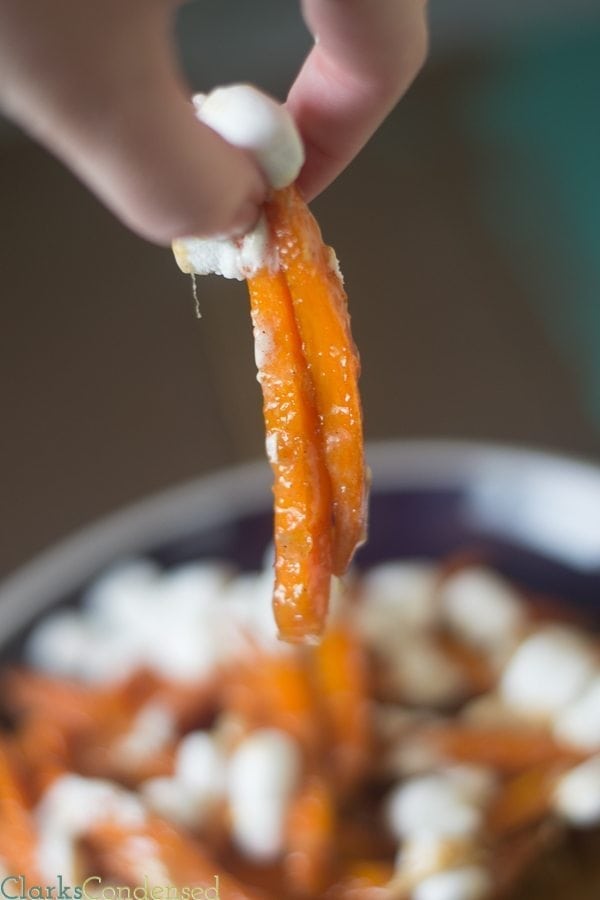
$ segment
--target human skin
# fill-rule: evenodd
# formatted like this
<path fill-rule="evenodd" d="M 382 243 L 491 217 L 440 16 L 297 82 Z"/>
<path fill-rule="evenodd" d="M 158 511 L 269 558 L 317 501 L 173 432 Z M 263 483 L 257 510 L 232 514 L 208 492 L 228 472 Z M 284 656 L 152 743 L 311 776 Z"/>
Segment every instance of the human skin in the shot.
<path fill-rule="evenodd" d="M 183 235 L 237 234 L 253 226 L 268 188 L 264 177 L 249 154 L 224 142 L 216 133 L 195 119 L 187 87 L 178 68 L 172 37 L 172 20 L 177 4 L 174 0 L 0 0 L 0 109 L 65 162 L 127 226 L 149 240 L 164 245 Z M 300 188 L 308 201 L 325 188 L 348 165 L 407 89 L 425 59 L 427 40 L 424 0 L 302 0 L 302 11 L 316 42 L 289 92 L 287 103 L 306 144 L 306 162 L 299 179 Z"/>

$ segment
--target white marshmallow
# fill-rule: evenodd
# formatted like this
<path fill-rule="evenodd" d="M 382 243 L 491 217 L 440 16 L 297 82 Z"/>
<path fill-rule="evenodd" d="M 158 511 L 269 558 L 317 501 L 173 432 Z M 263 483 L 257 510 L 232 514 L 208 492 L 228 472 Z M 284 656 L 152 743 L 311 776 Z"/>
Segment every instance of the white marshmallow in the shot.
<path fill-rule="evenodd" d="M 385 666 L 384 673 L 386 684 L 405 701 L 420 706 L 441 706 L 454 702 L 462 697 L 466 688 L 465 675 L 458 665 L 438 646 L 433 638 L 426 633 L 395 635 L 391 631 L 385 645 L 380 645 L 379 651 Z"/>
<path fill-rule="evenodd" d="M 225 795 L 227 762 L 213 735 L 207 732 L 197 731 L 186 735 L 179 744 L 175 758 L 174 777 L 170 778 L 165 777 L 149 779 L 142 786 L 142 795 L 150 807 L 173 822 L 189 828 L 197 828 L 209 821 L 216 807 Z"/>
<path fill-rule="evenodd" d="M 440 872 L 427 877 L 416 886 L 412 894 L 413 900 L 483 900 L 492 894 L 493 884 L 489 873 L 482 867 L 473 865 L 453 869 Z"/>
<path fill-rule="evenodd" d="M 554 809 L 572 825 L 586 827 L 594 826 L 600 823 L 600 755 L 591 758 L 572 769 L 558 781 L 554 794 Z"/>
<path fill-rule="evenodd" d="M 84 608 L 96 622 L 118 629 L 135 625 L 143 615 L 147 607 L 154 599 L 153 589 L 156 585 L 161 573 L 158 567 L 151 560 L 141 559 L 133 559 L 110 568 L 95 580 L 84 596 Z"/>
<path fill-rule="evenodd" d="M 41 873 L 50 879 L 55 878 L 57 873 L 63 874 L 66 883 L 76 883 L 74 844 L 96 823 L 105 820 L 113 820 L 132 828 L 138 827 L 146 821 L 144 809 L 138 798 L 129 792 L 105 780 L 85 778 L 74 774 L 68 774 L 60 777 L 53 782 L 42 798 L 36 810 L 36 820 L 39 834 L 38 861 Z"/>
<path fill-rule="evenodd" d="M 558 740 L 584 750 L 591 750 L 600 749 L 600 675 L 597 675 L 582 694 L 563 709 L 554 722 L 554 734 Z"/>
<path fill-rule="evenodd" d="M 448 854 L 448 839 L 435 834 L 427 833 L 419 833 L 402 841 L 395 862 L 395 870 L 411 883 L 418 881 L 446 867 Z"/>
<path fill-rule="evenodd" d="M 251 85 L 236 84 L 217 88 L 207 95 L 198 94 L 193 99 L 197 117 L 231 144 L 249 151 L 254 157 L 272 187 L 281 189 L 296 180 L 304 161 L 304 151 L 301 139 L 293 119 L 285 107 Z M 240 239 L 183 237 L 172 244 L 177 263 L 183 272 L 198 274 L 217 274 L 227 278 L 242 280 L 264 267 L 277 268 L 277 259 L 269 254 L 268 231 L 265 219 L 263 215 L 253 230 Z"/>
<path fill-rule="evenodd" d="M 502 699 L 509 705 L 521 712 L 536 716 L 553 715 L 575 699 L 595 673 L 595 656 L 592 648 L 583 635 L 571 628 L 555 625 L 546 627 L 534 633 L 521 644 L 510 659 L 500 679 L 499 689 Z"/>
<path fill-rule="evenodd" d="M 232 821 L 233 837 L 240 850 L 247 856 L 258 861 L 268 861 L 277 857 L 283 846 L 285 819 L 292 795 L 299 781 L 301 770 L 301 755 L 296 742 L 284 732 L 274 729 L 264 729 L 255 732 L 246 738 L 236 749 L 230 759 L 228 778 L 228 796 Z"/>
<path fill-rule="evenodd" d="M 139 764 L 161 751 L 174 739 L 176 732 L 176 725 L 174 717 L 169 708 L 159 703 L 149 702 L 141 708 L 134 719 L 131 727 L 127 734 L 122 737 L 115 746 L 114 752 L 132 764 Z"/>
<path fill-rule="evenodd" d="M 205 810 L 194 795 L 180 782 L 174 778 L 164 777 L 155 777 L 144 782 L 140 787 L 140 793 L 149 808 L 174 824 L 193 829 L 203 824 Z"/>
<path fill-rule="evenodd" d="M 169 606 L 174 615 L 191 615 L 221 601 L 223 590 L 231 578 L 232 573 L 226 566 L 216 563 L 197 562 L 184 564 L 165 572 L 162 576 L 158 585 L 158 602 Z"/>
<path fill-rule="evenodd" d="M 265 267 L 273 270 L 277 268 L 277 258 L 269 251 L 268 231 L 265 217 L 261 215 L 258 222 L 253 229 L 241 238 L 203 238 L 187 237 L 175 240 L 173 244 L 173 250 L 177 264 L 184 273 L 204 275 L 215 274 L 230 279 L 243 280 Z"/>
<path fill-rule="evenodd" d="M 193 99 L 197 117 L 231 144 L 249 151 L 254 157 L 273 188 L 283 188 L 296 180 L 304 162 L 304 150 L 301 138 L 293 119 L 285 107 L 250 84 L 234 84 L 215 89 L 207 95 L 197 94 Z"/>
<path fill-rule="evenodd" d="M 471 786 L 467 789 L 461 781 L 447 774 L 439 773 L 410 779 L 399 785 L 390 795 L 387 805 L 387 819 L 392 832 L 399 839 L 425 834 L 452 837 L 465 837 L 476 833 L 482 822 L 482 813 L 479 799 L 475 802 Z"/>
<path fill-rule="evenodd" d="M 82 675 L 83 661 L 89 650 L 91 641 L 90 629 L 78 611 L 56 612 L 46 617 L 34 628 L 25 645 L 25 657 L 29 664 L 48 673 L 77 679 Z"/>
<path fill-rule="evenodd" d="M 443 615 L 451 628 L 461 638 L 470 644 L 485 649 L 493 649 L 500 645 L 505 645 L 515 640 L 525 621 L 525 612 L 519 595 L 509 584 L 493 572 L 481 567 L 473 567 L 460 570 L 446 578 L 441 586 L 439 594 Z"/>
<path fill-rule="evenodd" d="M 26 651 L 29 662 L 37 668 L 90 683 L 113 683 L 125 678 L 140 667 L 147 667 L 169 680 L 189 682 L 211 677 L 222 663 L 238 655 L 248 647 L 248 637 L 277 652 L 289 652 L 278 639 L 271 608 L 272 573 L 245 574 L 233 579 L 228 568 L 212 563 L 187 564 L 162 573 L 151 563 L 135 561 L 110 570 L 87 591 L 82 609 L 57 613 L 43 620 L 31 633 Z"/>
<path fill-rule="evenodd" d="M 380 564 L 367 572 L 363 578 L 361 588 L 361 601 L 357 609 L 357 615 L 360 626 L 367 638 L 376 643 L 385 639 L 392 631 L 419 630 L 429 628 L 436 619 L 435 592 L 437 573 L 433 565 L 418 561 L 403 561 Z"/>
<path fill-rule="evenodd" d="M 226 784 L 226 760 L 224 755 L 213 736 L 207 732 L 197 731 L 184 736 L 178 747 L 175 762 L 175 778 L 193 795 L 208 803 L 224 795 Z"/>

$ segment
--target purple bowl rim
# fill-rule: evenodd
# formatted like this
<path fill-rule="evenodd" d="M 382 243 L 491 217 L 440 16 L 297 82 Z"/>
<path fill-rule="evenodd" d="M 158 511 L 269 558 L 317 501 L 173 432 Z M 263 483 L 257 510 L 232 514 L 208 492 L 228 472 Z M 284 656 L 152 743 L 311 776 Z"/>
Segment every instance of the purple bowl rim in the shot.
<path fill-rule="evenodd" d="M 271 473 L 266 461 L 255 461 L 216 471 L 163 490 L 103 517 L 53 545 L 20 567 L 0 584 L 0 647 L 49 607 L 81 586 L 95 573 L 116 559 L 141 554 L 149 548 L 185 536 L 194 527 L 218 526 L 250 514 L 269 510 Z M 516 445 L 460 440 L 408 439 L 376 441 L 368 444 L 367 456 L 373 475 L 373 489 L 379 492 L 408 486 L 438 488 L 461 486 L 478 479 L 506 478 L 517 472 L 521 478 L 528 472 L 568 475 L 598 493 L 600 509 L 600 464 L 555 452 Z"/>

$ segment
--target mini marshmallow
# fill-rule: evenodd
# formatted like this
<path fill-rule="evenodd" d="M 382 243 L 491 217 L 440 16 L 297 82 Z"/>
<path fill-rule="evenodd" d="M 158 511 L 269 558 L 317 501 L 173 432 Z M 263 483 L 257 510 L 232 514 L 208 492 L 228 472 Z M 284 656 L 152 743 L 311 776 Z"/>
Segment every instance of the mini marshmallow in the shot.
<path fill-rule="evenodd" d="M 597 675 L 582 694 L 563 709 L 554 722 L 554 735 L 560 741 L 587 751 L 600 749 L 600 675 Z"/>
<path fill-rule="evenodd" d="M 428 877 L 438 872 L 451 869 L 470 864 L 478 852 L 477 844 L 470 838 L 450 838 L 428 833 L 420 833 L 410 837 L 402 842 L 396 857 L 395 864 L 396 871 L 400 879 L 400 884 L 413 886 Z"/>
<path fill-rule="evenodd" d="M 35 815 L 39 835 L 38 852 L 38 863 L 41 874 L 53 880 L 58 872 L 64 875 L 65 882 L 75 884 L 77 879 L 75 846 L 78 839 L 86 833 L 95 823 L 105 820 L 114 820 L 134 829 L 145 822 L 145 811 L 138 797 L 106 780 L 87 778 L 73 774 L 66 774 L 56 779 L 43 796 L 37 808 Z"/>
<path fill-rule="evenodd" d="M 421 706 L 444 706 L 455 702 L 465 694 L 466 682 L 463 671 L 438 645 L 430 635 L 424 632 L 413 634 L 395 635 L 392 631 L 385 645 L 378 648 L 384 667 L 385 686 L 404 701 Z"/>
<path fill-rule="evenodd" d="M 202 731 L 190 732 L 183 738 L 178 746 L 175 762 L 175 778 L 192 794 L 208 802 L 220 797 L 224 794 L 226 786 L 226 760 L 213 735 Z"/>
<path fill-rule="evenodd" d="M 140 793 L 146 804 L 150 809 L 174 824 L 191 829 L 195 829 L 203 823 L 205 810 L 198 802 L 197 798 L 191 794 L 183 784 L 174 778 L 164 777 L 155 777 L 144 782 L 140 787 Z"/>
<path fill-rule="evenodd" d="M 132 764 L 140 764 L 162 750 L 174 739 L 176 731 L 176 724 L 171 710 L 162 704 L 154 702 L 149 702 L 141 708 L 135 717 L 128 733 L 121 738 L 115 746 L 115 753 Z"/>
<path fill-rule="evenodd" d="M 560 779 L 555 789 L 553 801 L 554 808 L 568 823 L 576 826 L 587 827 L 594 826 L 600 823 L 600 755 L 591 758 L 572 769 Z"/>
<path fill-rule="evenodd" d="M 425 629 L 433 625 L 436 617 L 435 592 L 437 573 L 433 565 L 419 561 L 386 562 L 373 568 L 364 575 L 361 586 L 361 600 L 357 610 L 359 624 L 365 635 L 372 641 L 384 640 L 391 630 Z"/>
<path fill-rule="evenodd" d="M 84 608 L 94 620 L 116 629 L 129 626 L 138 621 L 154 598 L 153 590 L 161 573 L 159 568 L 148 559 L 133 559 L 113 566 L 95 580 L 84 596 Z"/>
<path fill-rule="evenodd" d="M 207 95 L 198 94 L 193 99 L 197 117 L 231 144 L 249 151 L 254 157 L 272 187 L 278 189 L 293 183 L 301 170 L 304 160 L 304 151 L 301 139 L 293 119 L 285 107 L 251 85 L 237 84 L 218 88 Z M 173 242 L 173 251 L 178 265 L 183 272 L 203 275 L 215 274 L 232 279 L 242 280 L 264 267 L 275 269 L 279 261 L 269 253 L 267 224 L 263 214 L 253 229 L 241 239 L 184 237 Z"/>
<path fill-rule="evenodd" d="M 500 680 L 499 687 L 500 696 L 506 703 L 521 712 L 535 716 L 546 716 L 555 714 L 575 699 L 595 673 L 596 664 L 593 649 L 583 635 L 575 630 L 564 626 L 547 626 L 536 632 L 523 641 L 509 660 Z"/>
<path fill-rule="evenodd" d="M 446 867 L 448 839 L 435 834 L 425 833 L 420 833 L 403 841 L 397 854 L 395 862 L 395 870 L 402 875 L 404 880 L 414 883 Z"/>
<path fill-rule="evenodd" d="M 242 741 L 230 758 L 228 777 L 228 796 L 232 822 L 233 837 L 240 850 L 248 857 L 260 862 L 265 862 L 275 859 L 283 848 L 285 820 L 291 797 L 298 784 L 301 772 L 301 754 L 295 741 L 288 734 L 276 729 L 263 729 L 253 733 Z"/>
<path fill-rule="evenodd" d="M 485 649 L 494 649 L 499 645 L 505 645 L 515 640 L 525 621 L 525 612 L 520 597 L 507 582 L 493 572 L 481 567 L 471 567 L 462 569 L 445 579 L 440 589 L 439 596 L 443 615 L 450 627 L 460 638 L 473 645 Z"/>
<path fill-rule="evenodd" d="M 203 275 L 214 274 L 230 279 L 243 280 L 264 267 L 271 269 L 277 269 L 277 258 L 269 253 L 267 224 L 264 215 L 261 215 L 255 227 L 242 238 L 204 238 L 186 237 L 174 241 L 172 247 L 178 267 L 185 273 Z"/>
<path fill-rule="evenodd" d="M 213 735 L 207 732 L 198 731 L 187 734 L 179 743 L 175 759 L 174 774 L 173 778 L 163 777 L 149 779 L 142 787 L 142 795 L 150 807 L 173 822 L 189 828 L 198 828 L 208 821 L 225 794 L 227 762 Z"/>
<path fill-rule="evenodd" d="M 221 665 L 248 648 L 248 638 L 279 652 L 289 652 L 278 639 L 271 606 L 272 573 L 246 574 L 234 578 L 226 566 L 213 563 L 185 564 L 162 573 L 153 563 L 138 560 L 115 567 L 95 582 L 86 593 L 82 609 L 58 612 L 46 618 L 32 630 L 26 649 L 27 658 L 34 667 L 92 684 L 115 683 L 140 668 L 147 668 L 172 681 L 191 682 L 212 677 Z"/>
<path fill-rule="evenodd" d="M 25 645 L 25 657 L 30 665 L 47 673 L 72 678 L 80 678 L 82 671 L 82 660 L 90 645 L 90 630 L 79 612 L 69 610 L 52 614 L 46 617 L 34 628 Z"/>
<path fill-rule="evenodd" d="M 440 773 L 426 775 L 407 780 L 399 785 L 392 793 L 388 800 L 387 809 L 387 817 L 390 828 L 395 837 L 402 839 L 421 834 L 455 837 L 463 837 L 472 835 L 478 831 L 482 820 L 481 803 L 474 800 L 471 788 L 467 789 L 461 781 L 447 774 Z"/>
<path fill-rule="evenodd" d="M 493 883 L 490 875 L 484 867 L 472 865 L 439 872 L 426 878 L 415 887 L 412 894 L 412 900 L 483 900 L 493 894 Z"/>

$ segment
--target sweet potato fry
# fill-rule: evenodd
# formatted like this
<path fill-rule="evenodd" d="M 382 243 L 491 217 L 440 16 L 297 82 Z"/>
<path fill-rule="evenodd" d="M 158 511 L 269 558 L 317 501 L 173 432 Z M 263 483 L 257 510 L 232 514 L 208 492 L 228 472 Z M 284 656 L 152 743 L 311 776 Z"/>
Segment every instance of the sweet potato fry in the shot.
<path fill-rule="evenodd" d="M 433 726 L 425 737 L 443 756 L 453 761 L 474 763 L 493 767 L 500 772 L 513 773 L 542 764 L 558 764 L 568 762 L 575 762 L 581 759 L 582 755 L 558 745 L 547 731 L 535 728 L 485 727 L 466 726 L 456 722 Z"/>
<path fill-rule="evenodd" d="M 212 859 L 197 842 L 156 816 L 150 816 L 146 823 L 133 831 L 116 822 L 102 822 L 95 826 L 86 838 L 86 845 L 97 860 L 102 871 L 120 884 L 140 885 L 146 876 L 150 884 L 186 886 L 213 887 L 218 883 L 218 896 L 228 900 L 263 900 L 262 894 L 242 885 L 232 876 L 222 872 L 217 861 Z"/>
<path fill-rule="evenodd" d="M 566 767 L 552 764 L 538 766 L 526 770 L 508 779 L 502 786 L 496 797 L 492 800 L 487 817 L 487 825 L 492 835 L 497 838 L 540 822 L 549 811 L 553 788 L 559 775 Z"/>
<path fill-rule="evenodd" d="M 334 799 L 331 788 L 323 778 L 315 776 L 309 778 L 296 797 L 289 813 L 287 830 L 286 853 L 284 864 L 286 875 L 299 893 L 311 896 L 321 896 L 333 879 L 334 871 L 336 827 Z"/>
<path fill-rule="evenodd" d="M 27 806 L 26 797 L 18 776 L 12 755 L 6 741 L 1 741 L 0 746 L 0 851 L 4 865 L 11 872 L 22 874 L 35 883 L 37 866 L 35 861 L 36 837 L 33 822 Z"/>
<path fill-rule="evenodd" d="M 311 651 L 312 674 L 316 695 L 324 715 L 325 728 L 328 735 L 333 775 L 340 785 L 346 787 L 363 774 L 369 758 L 371 742 L 368 668 L 364 650 L 358 637 L 350 627 L 336 623 L 326 633 L 320 645 Z"/>
<path fill-rule="evenodd" d="M 293 735 L 303 747 L 309 760 L 321 751 L 322 734 L 316 701 L 303 659 L 295 654 L 273 655 L 257 650 L 246 663 L 238 665 L 228 676 L 225 700 L 228 711 L 240 717 L 250 728 L 275 727 Z"/>
<path fill-rule="evenodd" d="M 277 192 L 266 205 L 266 213 L 292 299 L 294 313 L 309 371 L 315 387 L 317 408 L 323 432 L 326 462 L 331 479 L 335 528 L 333 548 L 333 572 L 340 575 L 346 570 L 357 546 L 365 540 L 367 483 L 363 447 L 361 403 L 358 388 L 359 358 L 351 336 L 346 294 L 339 276 L 332 265 L 332 250 L 324 244 L 317 223 L 294 186 Z"/>
<path fill-rule="evenodd" d="M 321 432 L 314 400 L 314 392 L 304 356 L 289 292 L 283 274 L 263 270 L 248 280 L 254 330 L 258 375 L 263 394 L 263 405 L 268 453 L 274 476 L 276 562 L 275 567 L 274 612 L 281 639 L 298 642 L 317 638 L 323 630 L 328 605 L 331 575 L 331 485 L 325 462 Z"/>

